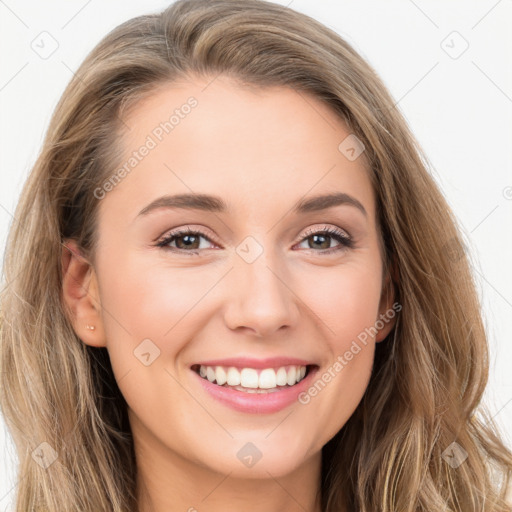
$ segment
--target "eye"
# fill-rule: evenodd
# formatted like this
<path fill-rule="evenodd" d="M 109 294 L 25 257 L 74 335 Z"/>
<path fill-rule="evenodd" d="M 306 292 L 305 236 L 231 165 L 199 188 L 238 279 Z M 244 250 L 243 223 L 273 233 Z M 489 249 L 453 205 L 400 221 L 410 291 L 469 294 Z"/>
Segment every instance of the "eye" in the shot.
<path fill-rule="evenodd" d="M 211 242 L 210 238 L 200 231 L 194 231 L 189 228 L 174 231 L 170 233 L 164 238 L 156 244 L 157 246 L 171 250 L 181 252 L 188 252 L 192 255 L 197 254 L 199 249 L 205 249 L 205 247 L 201 245 L 201 238 Z M 175 247 L 170 245 L 176 243 Z"/>
<path fill-rule="evenodd" d="M 307 249 L 319 249 L 319 254 L 329 254 L 349 248 L 353 248 L 353 240 L 342 230 L 328 226 L 325 226 L 323 230 L 309 229 L 302 238 L 302 243 L 311 239 L 312 242 Z M 198 255 L 200 250 L 209 248 L 201 244 L 201 238 L 213 244 L 210 238 L 204 233 L 197 230 L 193 230 L 189 228 L 183 229 L 179 229 L 168 234 L 156 244 L 159 247 L 177 252 L 188 253 L 191 255 Z M 328 247 L 333 239 L 339 243 L 335 248 Z"/>
<path fill-rule="evenodd" d="M 319 230 L 311 229 L 306 232 L 301 243 L 312 240 L 312 243 L 308 243 L 310 249 L 318 248 L 322 251 L 314 251 L 323 254 L 328 254 L 354 247 L 352 238 L 343 231 L 337 228 L 325 226 L 323 230 Z M 328 247 L 333 238 L 335 240 L 340 244 L 335 248 Z"/>

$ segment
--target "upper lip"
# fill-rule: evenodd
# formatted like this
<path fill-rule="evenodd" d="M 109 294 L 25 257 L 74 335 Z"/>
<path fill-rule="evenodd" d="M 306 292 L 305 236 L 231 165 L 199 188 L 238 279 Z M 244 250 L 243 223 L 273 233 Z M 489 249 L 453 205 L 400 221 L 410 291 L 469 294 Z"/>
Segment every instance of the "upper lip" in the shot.
<path fill-rule="evenodd" d="M 283 356 L 281 357 L 274 357 L 259 359 L 244 357 L 231 358 L 211 360 L 203 361 L 195 363 L 196 365 L 209 366 L 217 366 L 245 368 L 265 369 L 266 368 L 277 368 L 288 365 L 295 365 L 304 366 L 313 365 L 316 363 L 302 359 Z"/>

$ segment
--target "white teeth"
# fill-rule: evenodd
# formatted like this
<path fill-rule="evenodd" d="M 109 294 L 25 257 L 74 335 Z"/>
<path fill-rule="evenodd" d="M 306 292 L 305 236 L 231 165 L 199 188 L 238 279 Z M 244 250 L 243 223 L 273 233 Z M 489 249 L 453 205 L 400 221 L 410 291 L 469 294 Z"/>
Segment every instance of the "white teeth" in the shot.
<path fill-rule="evenodd" d="M 207 379 L 211 382 L 214 382 L 215 380 L 215 372 L 213 368 L 211 367 L 207 367 L 206 370 L 206 375 Z"/>
<path fill-rule="evenodd" d="M 259 388 L 264 389 L 276 388 L 276 372 L 272 369 L 265 369 L 260 372 L 259 378 Z"/>
<path fill-rule="evenodd" d="M 296 367 L 294 366 L 292 366 L 288 372 L 287 377 L 287 384 L 290 385 L 290 386 L 295 384 L 296 382 Z"/>
<path fill-rule="evenodd" d="M 235 386 L 240 385 L 241 382 L 240 373 L 235 367 L 229 367 L 227 373 L 227 384 L 231 386 Z"/>
<path fill-rule="evenodd" d="M 287 373 L 285 367 L 280 367 L 276 374 L 276 384 L 279 386 L 285 386 L 287 383 Z M 304 372 L 305 374 L 305 369 Z"/>
<path fill-rule="evenodd" d="M 248 368 L 244 368 L 241 372 L 241 386 L 248 388 L 258 388 L 259 381 L 258 378 L 258 372 L 254 369 Z"/>
<path fill-rule="evenodd" d="M 217 366 L 213 367 L 200 365 L 199 370 L 199 375 L 204 378 L 221 386 L 225 385 L 249 392 L 260 390 L 278 390 L 279 387 L 288 386 L 292 386 L 299 382 L 305 377 L 306 371 L 306 366 L 298 366 L 292 365 L 279 367 L 276 371 L 275 367 L 258 370 L 251 368 L 242 368 Z"/>
<path fill-rule="evenodd" d="M 223 385 L 227 380 L 227 376 L 225 371 L 223 367 L 219 366 L 218 365 L 215 369 L 216 383 L 219 385 Z"/>

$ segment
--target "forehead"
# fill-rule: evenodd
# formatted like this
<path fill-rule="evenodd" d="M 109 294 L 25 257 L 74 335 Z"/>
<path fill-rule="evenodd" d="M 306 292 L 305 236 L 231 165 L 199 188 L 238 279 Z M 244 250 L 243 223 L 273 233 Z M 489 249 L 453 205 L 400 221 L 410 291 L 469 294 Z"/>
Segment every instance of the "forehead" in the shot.
<path fill-rule="evenodd" d="M 211 80 L 198 79 L 161 85 L 127 112 L 123 120 L 127 128 L 121 138 L 123 161 L 118 164 L 127 171 L 123 179 L 107 197 L 108 201 L 123 200 L 125 206 L 143 205 L 162 193 L 188 193 L 193 192 L 223 196 L 229 207 L 244 209 L 244 215 L 261 216 L 265 205 L 293 206 L 300 198 L 323 193 L 344 192 L 356 196 L 364 204 L 370 218 L 374 216 L 373 193 L 367 170 L 364 152 L 357 159 L 349 159 L 340 148 L 353 136 L 339 116 L 325 104 L 310 94 L 287 87 L 264 87 L 245 86 L 223 75 Z"/>

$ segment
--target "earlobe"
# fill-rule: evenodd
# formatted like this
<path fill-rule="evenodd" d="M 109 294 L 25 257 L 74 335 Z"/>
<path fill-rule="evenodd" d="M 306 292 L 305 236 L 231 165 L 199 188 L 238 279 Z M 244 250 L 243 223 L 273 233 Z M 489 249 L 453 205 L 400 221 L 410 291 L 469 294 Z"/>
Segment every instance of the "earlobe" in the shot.
<path fill-rule="evenodd" d="M 74 330 L 79 338 L 88 345 L 99 347 L 107 346 L 104 333 L 101 312 L 101 307 L 96 274 L 91 264 L 82 256 L 79 248 L 74 240 L 66 240 L 62 249 L 62 296 L 65 308 Z"/>

